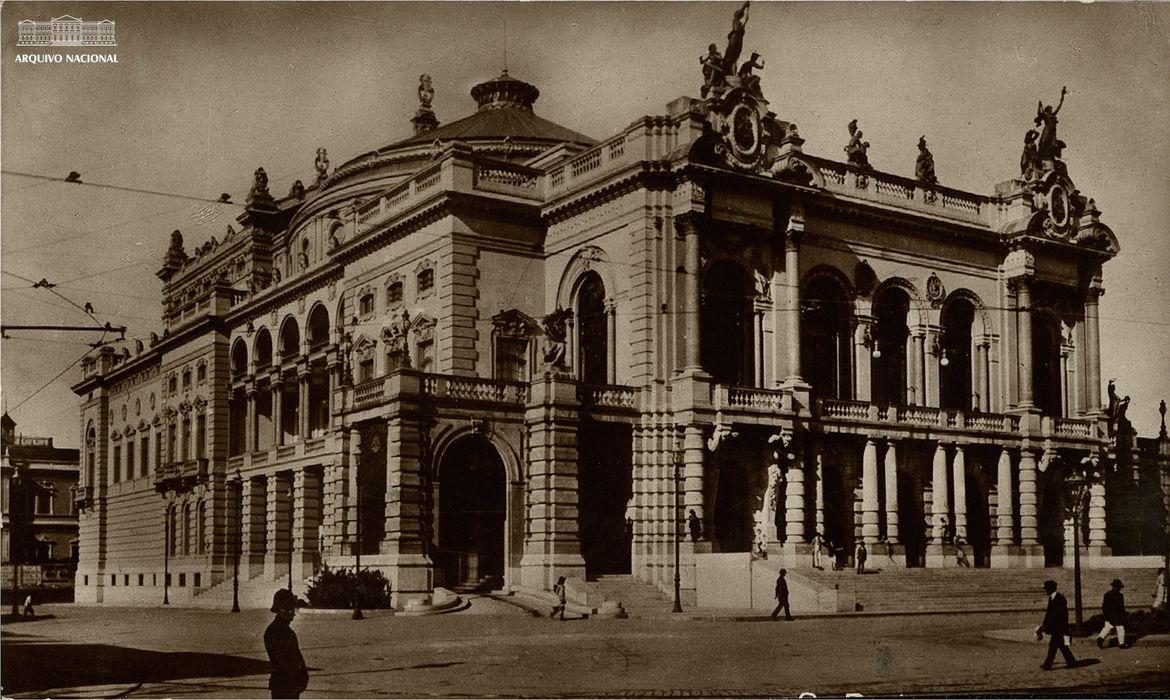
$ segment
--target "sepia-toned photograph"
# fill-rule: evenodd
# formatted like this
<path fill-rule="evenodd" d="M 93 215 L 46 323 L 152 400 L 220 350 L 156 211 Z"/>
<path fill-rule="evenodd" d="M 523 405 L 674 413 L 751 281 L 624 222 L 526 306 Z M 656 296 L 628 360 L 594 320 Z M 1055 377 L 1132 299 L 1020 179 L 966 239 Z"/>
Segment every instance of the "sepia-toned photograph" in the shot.
<path fill-rule="evenodd" d="M 1170 433 L 1170 2 L 169 2 L 140 2 L 2 2 L 0 14 L 0 470 L 2 474 L 0 692 L 4 698 L 1165 697 L 1170 693 Z"/>

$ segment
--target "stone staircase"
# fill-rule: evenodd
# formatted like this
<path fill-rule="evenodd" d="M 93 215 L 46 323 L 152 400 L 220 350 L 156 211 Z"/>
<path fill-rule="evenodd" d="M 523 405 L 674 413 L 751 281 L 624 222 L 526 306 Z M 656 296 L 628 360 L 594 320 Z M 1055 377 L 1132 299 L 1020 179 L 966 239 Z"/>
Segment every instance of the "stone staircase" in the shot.
<path fill-rule="evenodd" d="M 281 578 L 275 581 L 261 578 L 240 579 L 239 594 L 239 606 L 244 609 L 267 609 L 271 606 L 274 593 L 281 588 L 287 588 L 288 578 Z M 180 607 L 188 607 L 231 610 L 233 596 L 233 582 L 230 578 L 211 587 L 198 592 L 189 599 L 176 603 Z M 293 590 L 298 598 L 305 599 L 306 590 L 311 579 L 307 578 L 299 581 L 293 580 Z"/>
<path fill-rule="evenodd" d="M 963 568 L 929 569 L 875 569 L 858 576 L 853 570 L 838 571 L 795 568 L 789 570 L 789 577 L 798 577 L 818 588 L 837 588 L 854 597 L 861 611 L 868 613 L 1020 610 L 1043 610 L 1045 604 L 1042 582 L 1047 579 L 1057 581 L 1058 589 L 1068 598 L 1071 609 L 1074 598 L 1074 575 L 1071 569 L 1056 568 L 1034 569 L 985 569 Z M 1086 619 L 1099 611 L 1102 596 L 1114 578 L 1122 579 L 1128 608 L 1135 609 L 1149 606 L 1153 592 L 1154 571 L 1149 569 L 1083 569 L 1082 574 L 1082 593 Z"/>
<path fill-rule="evenodd" d="M 628 616 L 635 617 L 648 617 L 671 612 L 674 603 L 665 597 L 654 585 L 642 582 L 631 575 L 604 575 L 585 583 L 591 594 L 596 594 L 604 600 L 619 602 Z"/>

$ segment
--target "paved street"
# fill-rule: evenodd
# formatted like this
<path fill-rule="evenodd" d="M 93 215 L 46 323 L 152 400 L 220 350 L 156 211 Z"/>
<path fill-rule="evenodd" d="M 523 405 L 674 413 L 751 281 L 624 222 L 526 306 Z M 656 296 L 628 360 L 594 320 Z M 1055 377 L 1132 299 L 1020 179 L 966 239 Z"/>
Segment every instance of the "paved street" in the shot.
<path fill-rule="evenodd" d="M 381 696 L 632 696 L 655 695 L 726 696 L 860 693 L 866 695 L 930 693 L 1164 691 L 1170 681 L 1170 645 L 1138 642 L 1134 649 L 1098 651 L 1088 639 L 1074 642 L 1078 657 L 1099 661 L 1080 669 L 1039 671 L 1045 645 L 986 637 L 986 631 L 1018 629 L 1034 625 L 1040 614 L 948 615 L 796 620 L 792 622 L 675 619 L 555 621 L 535 618 L 506 603 L 480 600 L 468 612 L 434 617 L 374 617 L 358 622 L 333 614 L 300 614 L 294 624 L 313 677 L 306 697 Z M 3 630 L 4 695 L 266 697 L 267 664 L 260 636 L 271 615 L 261 611 L 227 612 L 174 609 L 124 609 L 45 606 L 54 618 L 6 625 Z"/>

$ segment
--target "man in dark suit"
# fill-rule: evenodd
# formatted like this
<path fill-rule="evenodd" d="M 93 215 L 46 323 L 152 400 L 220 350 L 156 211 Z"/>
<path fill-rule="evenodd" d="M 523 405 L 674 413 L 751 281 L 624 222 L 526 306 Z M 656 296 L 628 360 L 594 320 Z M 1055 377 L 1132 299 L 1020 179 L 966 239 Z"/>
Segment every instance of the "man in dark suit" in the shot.
<path fill-rule="evenodd" d="M 786 576 L 786 569 L 780 569 L 775 587 L 775 597 L 778 603 L 771 615 L 771 619 L 776 619 L 782 609 L 785 614 L 785 619 L 789 621 L 793 619 L 790 613 L 789 604 L 789 591 L 785 576 Z"/>
<path fill-rule="evenodd" d="M 1044 670 L 1050 670 L 1058 649 L 1062 654 L 1067 666 L 1071 668 L 1076 666 L 1077 662 L 1066 642 L 1066 635 L 1069 627 L 1067 602 L 1064 596 L 1057 592 L 1057 583 L 1052 580 L 1048 580 L 1043 583 L 1043 588 L 1048 597 L 1047 609 L 1042 623 L 1036 630 L 1036 636 L 1039 641 L 1046 632 L 1049 636 L 1049 644 L 1047 656 L 1041 667 Z"/>

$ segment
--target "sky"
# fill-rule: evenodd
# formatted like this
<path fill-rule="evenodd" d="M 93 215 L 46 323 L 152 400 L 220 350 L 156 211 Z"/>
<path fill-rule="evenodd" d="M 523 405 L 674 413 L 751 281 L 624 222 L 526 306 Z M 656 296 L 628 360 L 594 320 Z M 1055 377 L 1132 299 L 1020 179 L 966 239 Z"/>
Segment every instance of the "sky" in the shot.
<path fill-rule="evenodd" d="M 326 147 L 333 165 L 410 135 L 419 74 L 432 75 L 437 116 L 445 123 L 472 113 L 470 87 L 507 69 L 540 89 L 537 114 L 601 140 L 644 115 L 661 114 L 678 95 L 698 96 L 701 78 L 698 58 L 711 41 L 723 46 L 736 3 L 4 3 L 0 9 L 0 157 L 5 171 L 61 176 L 76 170 L 86 182 L 212 198 L 225 191 L 242 202 L 257 166 L 267 169 L 274 193 L 284 194 L 295 179 L 311 181 L 316 148 Z M 763 55 L 762 88 L 778 117 L 798 124 L 809 153 L 842 160 L 849 120 L 859 119 L 877 169 L 912 176 L 918 136 L 926 134 L 942 184 L 984 194 L 1018 173 L 1019 150 L 1039 100 L 1055 104 L 1063 85 L 1069 88 L 1059 127 L 1070 175 L 1118 236 L 1123 252 L 1105 267 L 1101 315 L 1103 380 L 1114 376 L 1140 434 L 1157 434 L 1159 398 L 1170 397 L 1170 168 L 1170 4 L 756 3 L 752 7 L 744 49 Z M 0 182 L 0 314 L 5 324 L 92 324 L 75 305 L 93 304 L 97 320 L 127 326 L 129 338 L 161 330 L 158 270 L 172 230 L 182 230 L 189 249 L 226 230 L 239 208 L 4 174 Z M 52 435 L 60 446 L 78 444 L 78 399 L 68 388 L 81 377 L 77 361 L 102 334 L 14 331 L 0 345 L 0 394 L 23 434 Z M 117 22 L 117 64 L 16 64 L 16 22 L 62 15 Z M 58 284 L 52 291 L 31 287 L 41 277 Z"/>

